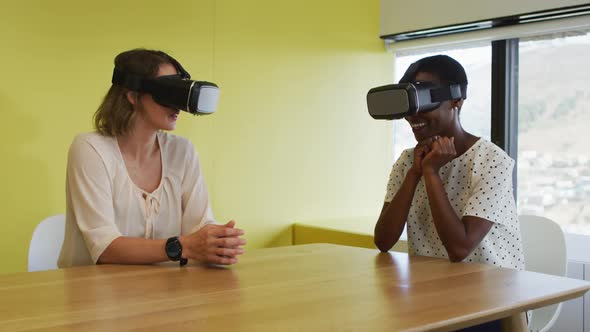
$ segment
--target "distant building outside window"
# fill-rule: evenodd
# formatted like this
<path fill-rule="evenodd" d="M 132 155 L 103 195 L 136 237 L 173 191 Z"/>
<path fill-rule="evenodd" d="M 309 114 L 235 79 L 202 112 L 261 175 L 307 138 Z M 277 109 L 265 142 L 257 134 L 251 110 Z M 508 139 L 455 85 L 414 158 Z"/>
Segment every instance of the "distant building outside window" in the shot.
<path fill-rule="evenodd" d="M 518 162 L 518 205 L 519 213 L 545 216 L 559 223 L 566 232 L 570 233 L 590 235 L 590 68 L 588 64 L 590 57 L 590 34 L 586 31 L 539 37 L 519 41 Z"/>

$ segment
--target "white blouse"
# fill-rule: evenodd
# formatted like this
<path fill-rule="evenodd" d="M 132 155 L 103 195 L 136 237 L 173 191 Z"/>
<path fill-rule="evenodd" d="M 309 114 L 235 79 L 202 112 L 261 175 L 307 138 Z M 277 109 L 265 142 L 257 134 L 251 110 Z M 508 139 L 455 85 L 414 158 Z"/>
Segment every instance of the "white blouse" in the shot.
<path fill-rule="evenodd" d="M 151 193 L 145 192 L 134 184 L 129 175 L 115 137 L 103 136 L 97 133 L 87 133 L 78 135 L 71 145 L 68 158 L 66 188 L 66 222 L 64 242 L 58 263 L 59 268 L 81 265 L 95 264 L 100 256 L 113 240 L 120 236 L 153 239 L 164 239 L 194 232 L 203 226 L 215 222 L 211 209 L 208 192 L 202 175 L 198 156 L 191 142 L 184 138 L 159 131 L 157 137 L 160 148 L 162 164 L 162 176 L 159 186 Z"/>
<path fill-rule="evenodd" d="M 466 216 L 475 216 L 491 221 L 494 225 L 481 242 L 464 261 L 490 264 L 524 270 L 524 261 L 520 231 L 513 191 L 512 175 L 514 162 L 505 152 L 492 143 L 481 138 L 463 154 L 452 160 L 438 171 L 450 202 L 459 218 Z M 410 254 L 448 258 L 448 254 L 439 237 L 434 224 L 423 177 L 421 179 L 414 194 L 407 221 L 408 246 Z M 413 162 L 414 149 L 409 149 L 404 151 L 392 168 L 386 194 L 385 201 L 390 202 L 398 191 Z"/>

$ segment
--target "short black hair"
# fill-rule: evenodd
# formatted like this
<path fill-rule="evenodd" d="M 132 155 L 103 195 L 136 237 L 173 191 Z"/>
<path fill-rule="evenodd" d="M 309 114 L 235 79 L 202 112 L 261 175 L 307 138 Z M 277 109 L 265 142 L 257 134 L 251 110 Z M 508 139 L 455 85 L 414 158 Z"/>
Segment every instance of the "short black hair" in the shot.
<path fill-rule="evenodd" d="M 452 83 L 464 85 L 468 84 L 467 76 L 463 67 L 457 60 L 445 55 L 437 55 L 423 58 L 413 63 L 406 71 L 399 83 L 409 83 L 414 81 L 417 73 L 420 72 L 425 72 L 435 74 L 443 83 Z"/>

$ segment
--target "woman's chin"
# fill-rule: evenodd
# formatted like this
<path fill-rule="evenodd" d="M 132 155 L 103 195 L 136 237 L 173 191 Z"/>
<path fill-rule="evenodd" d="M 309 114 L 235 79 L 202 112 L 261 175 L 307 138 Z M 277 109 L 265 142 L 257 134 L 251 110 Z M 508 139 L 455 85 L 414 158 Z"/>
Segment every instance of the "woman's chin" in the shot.
<path fill-rule="evenodd" d="M 428 145 L 432 142 L 433 138 L 437 135 L 433 135 L 430 134 L 426 135 L 415 135 L 415 138 L 418 144 L 422 145 L 424 144 L 428 144 Z"/>
<path fill-rule="evenodd" d="M 166 120 L 169 120 L 164 123 L 164 130 L 166 130 L 170 131 L 176 129 L 177 121 L 177 116 L 173 116 L 175 117 L 170 117 Z"/>
<path fill-rule="evenodd" d="M 414 136 L 417 142 L 420 143 L 426 140 L 429 140 L 427 139 L 432 136 L 429 135 L 419 134 L 414 133 Z"/>

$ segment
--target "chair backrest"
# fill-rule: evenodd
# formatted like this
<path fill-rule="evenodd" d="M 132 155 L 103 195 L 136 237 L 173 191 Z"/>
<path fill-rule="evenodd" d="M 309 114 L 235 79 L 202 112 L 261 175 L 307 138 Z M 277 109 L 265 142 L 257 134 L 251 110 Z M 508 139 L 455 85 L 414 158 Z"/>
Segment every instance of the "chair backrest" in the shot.
<path fill-rule="evenodd" d="M 523 215 L 519 217 L 525 261 L 526 270 L 559 276 L 566 276 L 567 270 L 567 251 L 565 241 L 565 236 L 560 226 L 553 221 L 545 217 L 529 215 Z M 533 310 L 529 324 L 529 331 L 547 331 L 556 321 L 561 309 L 561 303 Z"/>
<path fill-rule="evenodd" d="M 28 257 L 28 272 L 57 269 L 57 261 L 63 244 L 65 229 L 65 217 L 64 213 L 59 215 L 51 216 L 40 222 L 35 229 L 30 243 Z"/>

